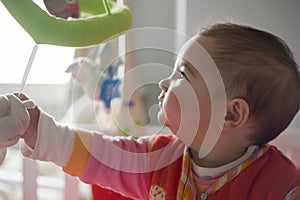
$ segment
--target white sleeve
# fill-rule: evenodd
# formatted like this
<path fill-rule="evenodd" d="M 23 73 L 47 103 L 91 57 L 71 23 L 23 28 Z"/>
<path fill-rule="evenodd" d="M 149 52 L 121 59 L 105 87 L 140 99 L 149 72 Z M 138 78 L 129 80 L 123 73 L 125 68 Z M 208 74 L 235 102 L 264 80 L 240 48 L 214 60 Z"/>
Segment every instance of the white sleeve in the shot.
<path fill-rule="evenodd" d="M 37 160 L 46 161 L 50 161 L 62 167 L 66 166 L 71 156 L 75 139 L 75 130 L 67 126 L 60 123 L 56 122 L 54 118 L 46 113 L 40 109 L 40 116 L 38 125 L 37 136 L 37 140 L 34 149 L 31 149 L 23 140 L 21 146 L 22 150 L 22 154 L 27 157 Z"/>

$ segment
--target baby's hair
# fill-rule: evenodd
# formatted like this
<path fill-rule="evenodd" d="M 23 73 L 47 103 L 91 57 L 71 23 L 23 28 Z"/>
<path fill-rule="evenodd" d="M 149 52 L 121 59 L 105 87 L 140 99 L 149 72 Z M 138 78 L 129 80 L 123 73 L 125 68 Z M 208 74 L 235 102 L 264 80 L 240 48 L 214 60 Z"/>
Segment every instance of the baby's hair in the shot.
<path fill-rule="evenodd" d="M 219 69 L 223 79 L 228 98 L 242 98 L 249 104 L 250 110 L 250 118 L 254 119 L 257 133 L 251 136 L 253 143 L 259 145 L 263 145 L 278 136 L 290 123 L 299 110 L 300 96 L 300 87 L 299 68 L 290 49 L 284 41 L 276 36 L 267 32 L 246 26 L 229 23 L 222 23 L 213 25 L 202 31 L 199 36 L 212 38 L 214 42 L 214 46 L 212 56 Z"/>

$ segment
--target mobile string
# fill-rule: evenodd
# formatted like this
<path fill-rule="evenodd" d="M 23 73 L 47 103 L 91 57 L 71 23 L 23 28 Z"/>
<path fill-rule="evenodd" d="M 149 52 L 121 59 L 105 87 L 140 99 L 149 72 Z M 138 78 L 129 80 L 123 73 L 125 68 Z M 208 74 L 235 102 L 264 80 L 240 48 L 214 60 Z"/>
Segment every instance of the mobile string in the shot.
<path fill-rule="evenodd" d="M 26 67 L 24 72 L 22 80 L 20 89 L 18 95 L 19 98 L 21 94 L 22 93 L 27 80 L 27 78 L 31 68 L 33 62 L 38 48 L 38 46 L 36 43 L 33 47 L 33 48 Z"/>

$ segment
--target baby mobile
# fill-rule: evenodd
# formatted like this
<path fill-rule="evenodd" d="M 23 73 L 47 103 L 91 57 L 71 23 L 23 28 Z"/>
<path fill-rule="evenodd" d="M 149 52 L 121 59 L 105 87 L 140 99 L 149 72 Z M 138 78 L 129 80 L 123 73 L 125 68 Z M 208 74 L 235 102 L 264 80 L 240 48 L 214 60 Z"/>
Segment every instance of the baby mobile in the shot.
<path fill-rule="evenodd" d="M 121 105 L 123 104 L 121 98 L 121 85 L 123 81 L 120 77 L 119 70 L 124 68 L 124 64 L 123 58 L 119 57 L 115 58 L 111 61 L 109 56 L 106 54 L 112 53 L 113 46 L 111 41 L 107 43 L 99 45 L 90 50 L 89 51 L 88 56 L 80 57 L 75 58 L 72 64 L 69 65 L 66 72 L 71 74 L 74 81 L 83 91 L 83 95 L 77 99 L 69 108 L 62 120 L 64 122 L 76 124 L 89 124 L 93 126 L 96 124 L 101 124 L 101 130 L 109 131 L 109 134 L 118 135 L 113 116 L 113 113 L 118 113 Z M 117 101 L 113 102 L 114 98 Z M 97 129 L 100 127 L 94 127 Z"/>
<path fill-rule="evenodd" d="M 0 0 L 6 8 L 15 19 L 27 32 L 35 42 L 23 76 L 19 93 L 22 93 L 35 56 L 38 49 L 38 44 L 44 44 L 73 47 L 79 47 L 94 46 L 109 40 L 121 34 L 130 28 L 132 21 L 132 17 L 131 13 L 127 7 L 118 5 L 114 2 L 103 0 L 43 0 L 48 12 L 42 9 L 31 0 Z M 7 95 L 5 96 L 0 96 L 0 122 L 1 132 L 5 131 L 5 134 L 1 133 L 0 142 L 0 164 L 5 158 L 6 152 L 6 148 L 16 143 L 27 128 L 29 123 L 29 115 L 27 109 L 33 108 L 36 105 L 31 101 L 27 101 L 21 102 L 15 95 Z M 110 103 L 113 98 L 119 97 L 118 88 L 120 84 L 120 80 L 114 76 L 117 69 L 122 63 L 119 58 L 109 66 L 104 79 L 101 83 L 100 92 L 96 98 L 104 102 L 105 108 L 110 109 Z M 101 197 L 105 196 L 110 199 L 128 199 L 118 194 L 93 185 L 93 194 L 100 193 Z M 79 18 L 80 13 L 88 14 L 89 16 L 85 18 Z M 51 9 L 57 2 L 59 12 Z M 59 10 L 62 2 L 67 4 L 63 10 Z M 15 108 L 9 110 L 4 108 Z M 97 198 L 95 194 L 94 198 Z"/>
<path fill-rule="evenodd" d="M 3 4 L 20 25 L 24 28 L 37 44 L 46 44 L 62 46 L 77 47 L 82 47 L 94 45 L 101 43 L 124 32 L 130 28 L 132 21 L 132 17 L 129 9 L 125 6 L 120 6 L 113 2 L 108 2 L 105 0 L 90 0 L 88 1 L 84 0 L 78 1 L 78 5 L 82 11 L 87 13 L 91 12 L 90 16 L 86 18 L 72 19 L 70 20 L 50 15 L 31 0 L 0 0 Z M 69 9 L 73 7 L 70 6 Z"/>
<path fill-rule="evenodd" d="M 129 8 L 123 5 L 118 5 L 114 2 L 103 0 L 66 0 L 67 4 L 66 10 L 70 15 L 63 18 L 55 16 L 48 9 L 49 13 L 42 9 L 31 0 L 1 0 L 2 3 L 19 24 L 22 26 L 35 42 L 23 76 L 19 93 L 22 93 L 25 84 L 38 48 L 38 44 L 44 44 L 73 47 L 83 47 L 96 45 L 109 40 L 121 34 L 130 28 L 132 21 L 132 16 Z M 0 102 L 1 108 L 9 107 L 14 107 L 19 109 L 13 110 L 0 109 L 0 127 L 12 127 L 13 130 L 5 129 L 5 136 L 1 135 L 0 142 L 1 154 L 0 159 L 4 160 L 6 153 L 6 147 L 10 146 L 16 143 L 28 125 L 29 121 L 29 116 L 26 108 L 31 108 L 35 104 L 32 102 L 21 102 L 13 96 L 9 98 L 0 98 Z M 8 119 L 12 119 L 19 121 L 13 126 L 6 126 Z M 79 18 L 79 7 L 82 12 L 90 15 L 86 18 Z M 101 96 L 100 99 L 107 100 L 108 96 Z M 112 84 L 116 85 L 119 82 L 109 82 L 108 86 Z M 43 0 L 46 6 L 51 1 Z M 112 77 L 107 80 L 113 81 Z M 110 92 L 106 91 L 107 95 Z"/>

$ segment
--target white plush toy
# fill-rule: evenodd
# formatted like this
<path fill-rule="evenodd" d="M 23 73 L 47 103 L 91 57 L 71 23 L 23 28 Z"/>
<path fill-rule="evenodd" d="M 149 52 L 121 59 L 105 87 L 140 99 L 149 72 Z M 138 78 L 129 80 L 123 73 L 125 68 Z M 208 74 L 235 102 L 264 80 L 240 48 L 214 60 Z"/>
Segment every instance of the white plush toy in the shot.
<path fill-rule="evenodd" d="M 66 71 L 67 73 L 71 73 L 71 74 L 74 79 L 78 84 L 78 85 L 82 87 L 85 93 L 89 95 L 92 99 L 97 100 L 99 99 L 100 91 L 99 84 L 100 78 L 103 73 L 103 72 L 99 67 L 97 63 L 91 59 L 87 57 L 79 57 L 73 60 L 75 61 L 70 65 L 69 65 L 67 70 Z"/>
<path fill-rule="evenodd" d="M 22 136 L 23 136 L 29 125 L 30 119 L 29 113 L 28 113 L 27 109 L 31 109 L 35 107 L 35 103 L 31 100 L 22 101 L 16 96 L 12 94 L 8 94 L 6 95 L 0 95 L 0 164 L 2 163 L 5 157 L 6 152 L 6 148 L 13 145 L 17 143 Z"/>

